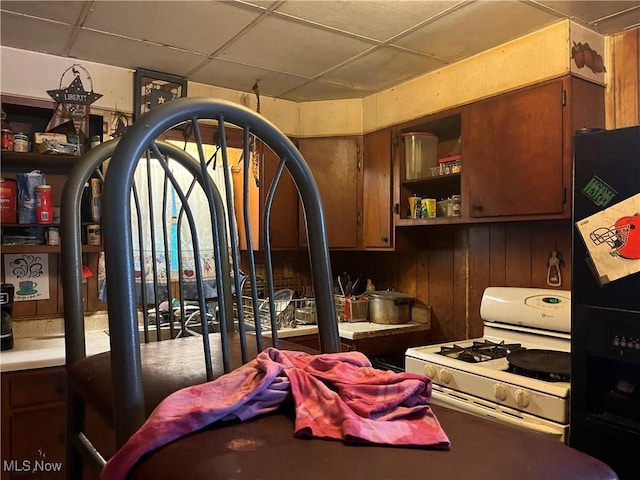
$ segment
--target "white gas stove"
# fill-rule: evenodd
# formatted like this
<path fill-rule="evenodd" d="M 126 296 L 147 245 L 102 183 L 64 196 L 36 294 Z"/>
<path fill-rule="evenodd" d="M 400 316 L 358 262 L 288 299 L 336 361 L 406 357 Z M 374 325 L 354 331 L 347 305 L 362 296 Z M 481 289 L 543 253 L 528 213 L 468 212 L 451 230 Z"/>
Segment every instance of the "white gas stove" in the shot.
<path fill-rule="evenodd" d="M 432 403 L 442 405 L 555 436 L 565 442 L 569 425 L 570 315 L 570 291 L 508 287 L 488 287 L 483 294 L 480 313 L 484 323 L 484 335 L 480 338 L 409 348 L 405 355 L 405 371 L 423 374 L 432 379 Z"/>

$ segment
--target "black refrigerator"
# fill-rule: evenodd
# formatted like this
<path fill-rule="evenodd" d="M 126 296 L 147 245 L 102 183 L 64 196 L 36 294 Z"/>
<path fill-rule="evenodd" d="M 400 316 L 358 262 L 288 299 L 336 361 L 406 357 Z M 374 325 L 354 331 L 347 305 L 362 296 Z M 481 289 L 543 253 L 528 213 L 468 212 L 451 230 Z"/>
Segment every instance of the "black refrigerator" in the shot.
<path fill-rule="evenodd" d="M 640 452 L 640 126 L 611 130 L 586 130 L 576 132 L 574 139 L 574 161 L 572 245 L 572 328 L 571 414 L 569 444 L 609 464 L 622 479 L 638 478 L 638 456 Z"/>

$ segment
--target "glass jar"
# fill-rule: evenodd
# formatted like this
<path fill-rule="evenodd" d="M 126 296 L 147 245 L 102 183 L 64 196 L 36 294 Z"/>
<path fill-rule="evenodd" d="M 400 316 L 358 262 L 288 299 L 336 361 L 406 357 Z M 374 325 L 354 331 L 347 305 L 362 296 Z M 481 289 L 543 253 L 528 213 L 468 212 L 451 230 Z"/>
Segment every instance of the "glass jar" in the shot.
<path fill-rule="evenodd" d="M 13 136 L 13 150 L 16 152 L 29 152 L 29 138 L 26 134 L 22 133 L 15 133 Z"/>
<path fill-rule="evenodd" d="M 461 216 L 461 195 L 452 195 L 450 199 L 451 212 L 451 216 L 457 217 Z"/>

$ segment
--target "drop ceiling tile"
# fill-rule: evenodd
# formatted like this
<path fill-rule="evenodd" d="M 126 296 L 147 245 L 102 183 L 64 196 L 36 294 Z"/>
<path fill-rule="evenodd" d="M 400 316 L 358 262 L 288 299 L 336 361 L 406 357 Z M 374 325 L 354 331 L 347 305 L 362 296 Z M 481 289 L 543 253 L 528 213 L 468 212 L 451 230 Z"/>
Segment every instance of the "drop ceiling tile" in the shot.
<path fill-rule="evenodd" d="M 134 69 L 141 68 L 153 70 L 180 76 L 184 76 L 205 60 L 204 56 L 198 55 L 180 50 L 165 48 L 156 45 L 143 42 L 83 29 L 80 33 L 70 53 L 71 56 L 81 59 L 91 60 L 100 63 Z"/>
<path fill-rule="evenodd" d="M 235 3 L 255 6 L 266 9 L 277 4 L 281 2 L 281 0 L 233 0 Z"/>
<path fill-rule="evenodd" d="M 73 27 L 66 24 L 50 22 L 14 14 L 6 12 L 2 12 L 0 19 L 1 23 L 0 34 L 0 41 L 1 45 L 56 55 L 64 55 L 67 44 L 73 31 Z"/>
<path fill-rule="evenodd" d="M 189 76 L 190 80 L 198 82 L 251 93 L 254 83 L 259 79 L 260 94 L 270 96 L 277 97 L 282 93 L 288 91 L 309 80 L 308 78 L 284 74 L 259 68 L 231 63 L 223 60 L 213 59 L 205 66 Z"/>
<path fill-rule="evenodd" d="M 546 1 L 536 1 L 536 2 L 569 17 L 578 18 L 586 22 L 592 22 L 596 20 L 602 19 L 611 15 L 634 7 L 638 7 L 639 1 L 621 1 L 623 0 L 607 1 L 562 0 Z"/>
<path fill-rule="evenodd" d="M 385 41 L 438 14 L 460 3 L 460 1 L 409 1 L 387 0 L 365 1 L 351 1 L 331 2 L 314 0 L 301 2 L 297 1 L 287 1 L 276 9 L 276 13 L 283 13 L 294 17 L 380 41 Z"/>
<path fill-rule="evenodd" d="M 394 41 L 395 45 L 421 52 L 452 62 L 468 57 L 539 29 L 559 20 L 558 16 L 524 3 L 509 1 L 482 1 L 468 4 L 404 37 Z"/>
<path fill-rule="evenodd" d="M 432 58 L 404 51 L 391 47 L 381 47 L 345 65 L 322 76 L 321 80 L 326 80 L 358 88 L 379 91 L 393 86 L 423 74 L 443 67 L 446 63 Z"/>
<path fill-rule="evenodd" d="M 606 35 L 611 35 L 622 31 L 629 26 L 640 27 L 640 4 L 634 9 L 630 10 L 623 14 L 612 17 L 609 19 L 602 20 L 589 25 L 589 28 L 594 28 L 600 33 Z"/>
<path fill-rule="evenodd" d="M 75 25 L 81 12 L 85 2 L 73 1 L 7 1 L 3 0 L 0 4 L 2 10 L 17 12 L 41 18 L 53 20 L 73 25 Z"/>
<path fill-rule="evenodd" d="M 216 57 L 234 62 L 286 73 L 312 77 L 370 48 L 373 43 L 291 21 L 287 21 L 280 17 L 269 16 L 254 26 Z"/>
<path fill-rule="evenodd" d="M 205 54 L 213 53 L 258 17 L 261 13 L 258 9 L 245 7 L 230 2 L 176 1 L 145 2 L 137 1 L 117 1 L 113 2 L 95 2 L 92 10 L 83 26 L 93 29 L 180 48 L 190 51 Z"/>
<path fill-rule="evenodd" d="M 361 98 L 374 93 L 370 90 L 357 90 L 353 88 L 342 85 L 325 82 L 319 80 L 315 80 L 296 88 L 295 89 L 280 96 L 282 99 L 299 102 L 304 101 L 308 101 L 312 98 L 314 101 L 331 100 L 336 100 L 356 98 Z"/>

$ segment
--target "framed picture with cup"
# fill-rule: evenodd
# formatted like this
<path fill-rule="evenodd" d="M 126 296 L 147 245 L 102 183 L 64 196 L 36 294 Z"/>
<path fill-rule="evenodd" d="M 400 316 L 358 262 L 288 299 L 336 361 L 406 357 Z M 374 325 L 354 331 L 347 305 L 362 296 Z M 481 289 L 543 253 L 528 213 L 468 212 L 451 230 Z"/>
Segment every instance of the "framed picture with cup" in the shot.
<path fill-rule="evenodd" d="M 11 283 L 14 287 L 14 302 L 40 300 L 45 300 L 50 298 L 49 285 L 49 275 L 48 254 L 44 253 L 34 253 L 32 254 L 4 254 L 5 283 Z"/>

